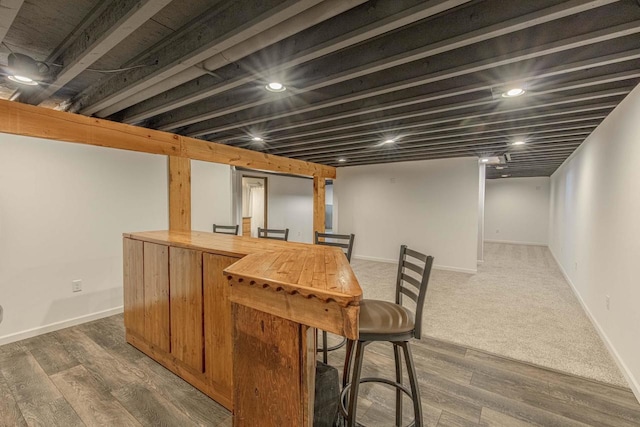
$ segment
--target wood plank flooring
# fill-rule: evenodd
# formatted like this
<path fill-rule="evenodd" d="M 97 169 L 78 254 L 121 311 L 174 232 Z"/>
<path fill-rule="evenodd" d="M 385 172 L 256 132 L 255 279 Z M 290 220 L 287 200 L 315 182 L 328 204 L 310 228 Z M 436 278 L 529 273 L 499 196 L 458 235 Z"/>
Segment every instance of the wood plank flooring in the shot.
<path fill-rule="evenodd" d="M 125 342 L 122 314 L 0 347 L 0 426 L 231 426 L 231 416 L 229 412 Z M 441 427 L 450 426 L 516 427 L 527 426 L 640 426 L 640 405 L 630 390 L 561 373 L 433 339 L 425 338 L 411 343 L 421 389 L 425 425 Z M 358 410 L 360 423 L 370 426 L 390 426 L 394 424 L 395 393 L 385 386 L 366 384 L 361 387 Z M 366 347 L 363 376 L 394 376 L 391 346 L 380 343 Z M 341 368 L 344 352 L 340 350 L 330 353 L 330 364 Z M 404 400 L 404 425 L 412 419 L 411 403 Z"/>

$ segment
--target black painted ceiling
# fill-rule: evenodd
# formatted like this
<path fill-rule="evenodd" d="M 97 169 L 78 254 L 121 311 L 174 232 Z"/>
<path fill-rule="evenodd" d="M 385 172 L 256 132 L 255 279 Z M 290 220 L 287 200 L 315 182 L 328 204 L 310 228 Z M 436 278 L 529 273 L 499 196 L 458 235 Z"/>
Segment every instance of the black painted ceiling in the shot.
<path fill-rule="evenodd" d="M 298 159 L 336 166 L 345 166 L 469 156 L 498 156 L 504 163 L 499 170 L 490 164 L 487 177 L 550 176 L 640 80 L 640 4 L 635 0 L 610 1 L 504 0 L 470 1 L 364 0 L 240 1 L 172 0 L 48 1 L 0 0 L 0 65 L 6 75 L 9 52 L 27 54 L 39 62 L 39 86 L 21 86 L 5 78 L 0 79 L 0 98 L 90 115 Z M 281 81 L 288 89 L 280 93 L 267 92 L 263 86 L 273 80 Z M 506 99 L 500 94 L 514 86 L 525 87 L 525 95 Z M 521 139 L 525 145 L 511 145 Z"/>

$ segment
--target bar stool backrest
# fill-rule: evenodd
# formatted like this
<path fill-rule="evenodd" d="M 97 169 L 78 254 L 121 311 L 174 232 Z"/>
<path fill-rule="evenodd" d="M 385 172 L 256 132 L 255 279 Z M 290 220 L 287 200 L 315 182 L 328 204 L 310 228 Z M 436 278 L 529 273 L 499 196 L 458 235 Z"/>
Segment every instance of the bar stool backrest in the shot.
<path fill-rule="evenodd" d="M 258 238 L 266 238 L 270 239 L 288 241 L 288 236 L 289 230 L 288 228 L 284 229 L 272 229 L 258 228 Z"/>
<path fill-rule="evenodd" d="M 419 340 L 421 336 L 422 318 L 425 299 L 429 280 L 434 258 L 409 249 L 406 245 L 402 245 L 400 251 L 396 290 L 396 303 L 402 306 L 402 299 L 403 295 L 407 296 L 415 302 L 416 306 L 414 322 L 415 326 L 414 336 Z M 408 270 L 414 271 L 413 275 L 408 274 Z"/>
<path fill-rule="evenodd" d="M 213 224 L 213 232 L 223 234 L 238 235 L 239 227 L 239 225 L 223 225 Z"/>
<path fill-rule="evenodd" d="M 350 262 L 352 253 L 353 246 L 355 235 L 353 234 L 342 234 L 320 233 L 317 230 L 315 233 L 315 244 L 323 245 L 328 246 L 333 246 L 342 248 L 348 261 Z M 319 240 L 324 237 L 324 242 Z M 334 241 L 327 241 L 326 239 L 330 239 Z"/>

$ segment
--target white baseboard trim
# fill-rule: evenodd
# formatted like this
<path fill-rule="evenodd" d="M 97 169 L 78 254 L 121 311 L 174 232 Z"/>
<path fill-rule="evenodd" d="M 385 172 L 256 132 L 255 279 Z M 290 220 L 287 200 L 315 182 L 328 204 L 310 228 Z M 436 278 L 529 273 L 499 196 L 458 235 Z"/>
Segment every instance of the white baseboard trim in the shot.
<path fill-rule="evenodd" d="M 569 284 L 574 294 L 580 303 L 587 316 L 603 341 L 607 349 L 618 366 L 618 367 L 629 384 L 631 389 L 640 403 L 640 382 L 636 379 L 620 356 L 617 351 L 600 325 L 591 312 L 575 286 L 556 256 L 550 246 L 549 249 L 554 259 L 565 279 Z"/>
<path fill-rule="evenodd" d="M 497 243 L 512 244 L 517 245 L 536 246 L 547 247 L 548 245 L 544 243 L 529 242 L 513 241 L 505 240 L 501 240 L 485 239 L 484 242 L 487 243 Z"/>
<path fill-rule="evenodd" d="M 434 264 L 432 268 L 437 270 L 441 270 L 459 272 L 473 274 L 477 274 L 477 269 L 467 269 L 442 265 Z M 351 256 L 356 259 L 371 261 L 381 262 L 395 264 L 397 265 L 398 261 L 397 259 L 389 259 L 358 255 Z"/>
<path fill-rule="evenodd" d="M 14 342 L 33 337 L 51 332 L 73 326 L 113 315 L 118 314 L 123 312 L 123 306 L 113 308 L 61 321 L 11 334 L 0 337 L 0 345 L 8 344 Z"/>

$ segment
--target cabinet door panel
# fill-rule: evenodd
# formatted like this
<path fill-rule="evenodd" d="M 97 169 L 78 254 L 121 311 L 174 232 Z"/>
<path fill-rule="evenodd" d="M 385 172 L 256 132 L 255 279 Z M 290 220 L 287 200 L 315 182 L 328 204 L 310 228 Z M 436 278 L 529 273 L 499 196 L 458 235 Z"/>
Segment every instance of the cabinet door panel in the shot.
<path fill-rule="evenodd" d="M 223 269 L 236 262 L 239 258 L 210 254 L 203 254 L 204 271 L 204 298 L 205 372 L 208 379 L 219 389 L 231 397 L 232 389 L 232 341 L 231 306 L 229 299 L 229 287 L 228 282 L 224 276 Z"/>
<path fill-rule="evenodd" d="M 144 298 L 145 304 L 145 333 L 144 337 L 152 344 L 164 351 L 169 352 L 170 348 L 169 292 L 169 262 L 168 255 L 169 251 L 168 246 L 145 242 L 144 245 L 144 284 L 145 294 Z"/>
<path fill-rule="evenodd" d="M 202 252 L 193 250 L 171 247 L 169 251 L 170 267 L 170 294 L 171 354 L 198 372 L 204 372 L 203 359 L 203 305 L 202 272 Z"/>
<path fill-rule="evenodd" d="M 124 237 L 123 242 L 123 260 L 124 270 L 123 274 L 124 296 L 124 319 L 125 327 L 130 331 L 144 337 L 145 318 L 144 313 L 144 291 L 143 268 L 143 242 Z"/>

